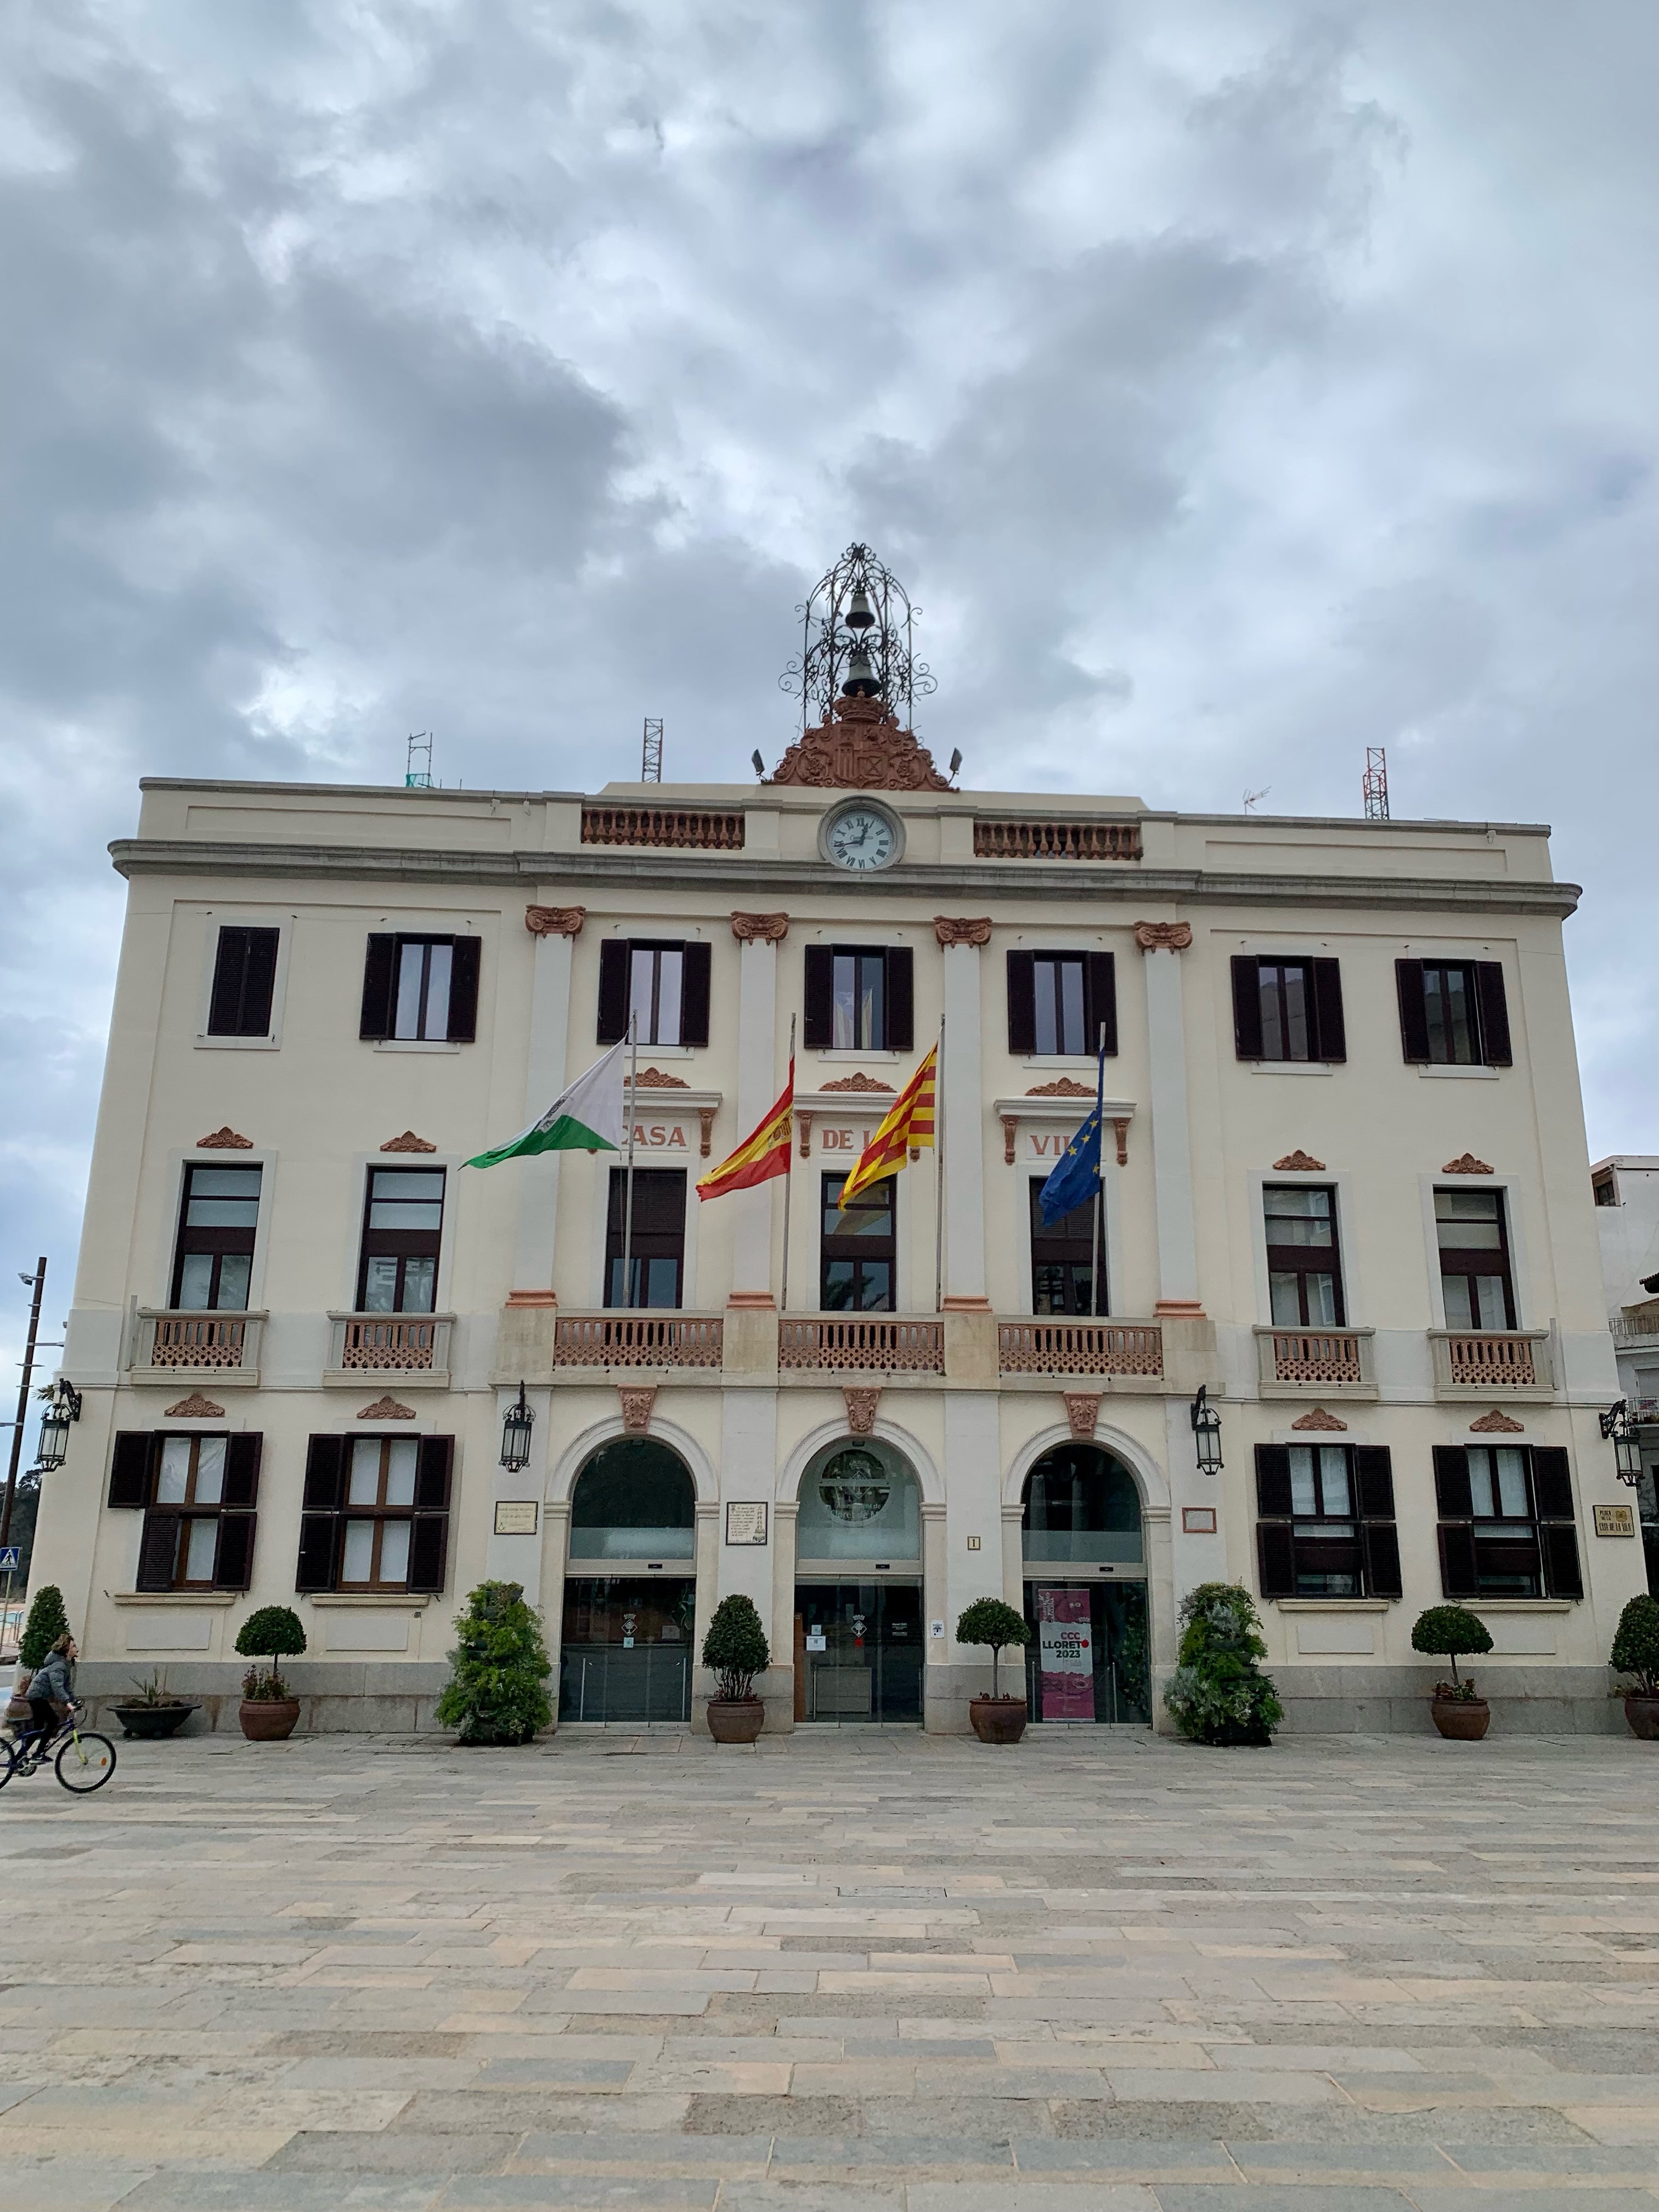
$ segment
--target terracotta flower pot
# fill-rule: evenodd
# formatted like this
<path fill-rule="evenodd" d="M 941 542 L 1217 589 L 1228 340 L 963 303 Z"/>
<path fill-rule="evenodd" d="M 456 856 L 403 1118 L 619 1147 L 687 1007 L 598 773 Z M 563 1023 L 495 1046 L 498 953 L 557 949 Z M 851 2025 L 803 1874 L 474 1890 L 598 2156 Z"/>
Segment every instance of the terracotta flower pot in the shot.
<path fill-rule="evenodd" d="M 282 1700 L 241 1700 L 239 1708 L 239 1719 L 245 1737 L 252 1741 L 284 1741 L 293 1734 L 300 1716 L 301 1707 L 298 1698 Z"/>
<path fill-rule="evenodd" d="M 753 1744 L 761 1734 L 764 1718 L 764 1703 L 759 1697 L 738 1700 L 708 1699 L 706 1710 L 711 1735 L 720 1744 Z"/>
<path fill-rule="evenodd" d="M 1017 1744 L 1025 1733 L 1028 1717 L 1026 1701 L 1023 1697 L 978 1695 L 969 1700 L 969 1717 L 974 1733 L 982 1743 L 1003 1746 Z"/>
<path fill-rule="evenodd" d="M 1484 1739 L 1490 1723 L 1490 1705 L 1485 1698 L 1464 1699 L 1437 1698 L 1431 1698 L 1431 1711 L 1436 1726 L 1442 1736 L 1453 1741 L 1474 1741 Z"/>
<path fill-rule="evenodd" d="M 1659 1741 L 1659 1696 L 1647 1696 L 1638 1692 L 1626 1694 L 1624 1708 L 1628 1724 L 1635 1735 L 1643 1741 Z"/>

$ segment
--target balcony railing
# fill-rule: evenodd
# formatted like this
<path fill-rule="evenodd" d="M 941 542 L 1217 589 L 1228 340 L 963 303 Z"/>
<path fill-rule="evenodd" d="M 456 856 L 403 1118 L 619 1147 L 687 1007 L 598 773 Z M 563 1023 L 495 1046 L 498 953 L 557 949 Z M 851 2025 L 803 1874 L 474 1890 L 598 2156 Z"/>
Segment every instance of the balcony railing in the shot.
<path fill-rule="evenodd" d="M 853 1370 L 943 1373 L 944 1370 L 944 1326 L 941 1320 L 872 1316 L 815 1316 L 780 1320 L 779 1367 L 783 1370 Z"/>
<path fill-rule="evenodd" d="M 1615 1320 L 1611 1323 L 1613 1335 L 1616 1342 L 1650 1344 L 1659 1338 L 1659 1313 L 1650 1312 L 1627 1316 Z"/>
<path fill-rule="evenodd" d="M 1373 1381 L 1370 1357 L 1371 1330 L 1353 1328 L 1267 1327 L 1257 1327 L 1258 1383 L 1269 1393 L 1297 1392 L 1311 1387 L 1334 1391 L 1370 1390 Z"/>
<path fill-rule="evenodd" d="M 404 1383 L 447 1387 L 454 1317 L 451 1315 L 331 1313 L 331 1353 L 324 1381 L 338 1385 L 357 1384 L 368 1376 L 395 1376 Z"/>
<path fill-rule="evenodd" d="M 1430 1331 L 1437 1395 L 1482 1396 L 1492 1393 L 1550 1395 L 1554 1388 L 1548 1331 Z"/>
<path fill-rule="evenodd" d="M 555 1366 L 720 1368 L 723 1358 L 723 1322 L 720 1316 L 643 1310 L 590 1315 L 560 1315 L 556 1321 L 553 1358 Z"/>
<path fill-rule="evenodd" d="M 1164 1371 L 1162 1330 L 1157 1323 L 1106 1321 L 1024 1320 L 999 1324 L 1000 1370 L 1006 1374 L 1090 1374 L 1161 1376 Z"/>
<path fill-rule="evenodd" d="M 208 1312 L 140 1309 L 132 1357 L 133 1370 L 167 1375 L 184 1373 L 214 1373 L 228 1377 L 231 1373 L 257 1382 L 261 1335 L 265 1316 L 263 1312 Z"/>

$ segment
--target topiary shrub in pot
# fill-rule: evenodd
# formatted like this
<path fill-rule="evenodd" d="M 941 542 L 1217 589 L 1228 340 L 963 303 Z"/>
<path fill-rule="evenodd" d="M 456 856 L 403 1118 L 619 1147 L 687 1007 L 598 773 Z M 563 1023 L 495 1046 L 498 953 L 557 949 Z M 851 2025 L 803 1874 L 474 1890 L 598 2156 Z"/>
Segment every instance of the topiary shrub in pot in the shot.
<path fill-rule="evenodd" d="M 1474 1680 L 1459 1678 L 1456 1662 L 1460 1656 L 1488 1653 L 1494 1647 L 1486 1625 L 1465 1607 L 1447 1603 L 1423 1612 L 1412 1631 L 1413 1649 L 1430 1656 L 1446 1656 L 1451 1661 L 1453 1681 L 1436 1683 L 1431 1703 L 1431 1712 L 1440 1735 L 1451 1740 L 1478 1741 L 1485 1737 L 1491 1719 L 1488 1703 L 1478 1696 Z"/>
<path fill-rule="evenodd" d="M 455 1618 L 459 1644 L 449 1655 L 453 1675 L 438 1698 L 436 1718 L 441 1725 L 456 1728 L 462 1746 L 523 1746 L 552 1722 L 553 1711 L 546 1684 L 552 1669 L 542 1633 L 540 1614 L 525 1601 L 521 1584 L 489 1580 L 470 1593 L 465 1611 Z"/>
<path fill-rule="evenodd" d="M 1644 1741 L 1659 1741 L 1659 1600 L 1644 1593 L 1631 1599 L 1624 1607 L 1612 1647 L 1609 1663 L 1613 1670 L 1636 1677 L 1635 1686 L 1623 1692 L 1626 1717 L 1633 1734 Z"/>
<path fill-rule="evenodd" d="M 1261 1673 L 1257 1662 L 1267 1654 L 1249 1592 L 1236 1583 L 1210 1583 L 1195 1586 L 1182 1601 L 1178 1616 L 1183 1626 L 1176 1668 L 1164 1692 L 1164 1702 L 1182 1733 L 1191 1740 L 1216 1747 L 1267 1747 L 1284 1711 L 1273 1681 Z"/>
<path fill-rule="evenodd" d="M 238 1654 L 253 1659 L 266 1658 L 270 1663 L 263 1669 L 252 1665 L 245 1675 L 239 1720 L 245 1737 L 254 1741 L 285 1741 L 292 1734 L 300 1716 L 300 1703 L 279 1670 L 280 1659 L 302 1655 L 307 1648 L 306 1634 L 299 1618 L 289 1607 L 268 1606 L 256 1609 L 240 1626 L 234 1645 Z"/>
<path fill-rule="evenodd" d="M 993 1691 L 989 1696 L 976 1696 L 969 1701 L 969 1720 L 979 1741 L 993 1745 L 1012 1745 L 1022 1740 L 1029 1716 L 1024 1696 L 1000 1695 L 999 1662 L 1002 1648 L 1024 1647 L 1030 1642 L 1030 1628 L 1021 1614 L 1000 1599 L 983 1597 L 964 1608 L 957 1623 L 956 1640 L 960 1644 L 992 1650 Z"/>
<path fill-rule="evenodd" d="M 764 1717 L 764 1702 L 754 1694 L 754 1679 L 770 1665 L 769 1645 L 756 1607 L 745 1595 L 732 1594 L 721 1601 L 714 1613 L 702 1648 L 702 1664 L 717 1675 L 716 1692 L 706 1702 L 709 1730 L 716 1741 L 727 1744 L 753 1744 L 761 1731 Z"/>

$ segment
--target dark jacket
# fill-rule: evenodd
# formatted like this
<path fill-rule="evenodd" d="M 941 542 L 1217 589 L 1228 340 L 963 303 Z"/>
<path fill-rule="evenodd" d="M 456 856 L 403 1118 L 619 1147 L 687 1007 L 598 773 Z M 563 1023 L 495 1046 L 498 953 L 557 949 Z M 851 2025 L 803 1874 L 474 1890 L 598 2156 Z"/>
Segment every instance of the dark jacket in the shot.
<path fill-rule="evenodd" d="M 73 1668 L 64 1653 L 54 1651 L 48 1655 L 31 1680 L 27 1693 L 31 1700 L 51 1699 L 61 1706 L 68 1705 L 72 1699 Z"/>

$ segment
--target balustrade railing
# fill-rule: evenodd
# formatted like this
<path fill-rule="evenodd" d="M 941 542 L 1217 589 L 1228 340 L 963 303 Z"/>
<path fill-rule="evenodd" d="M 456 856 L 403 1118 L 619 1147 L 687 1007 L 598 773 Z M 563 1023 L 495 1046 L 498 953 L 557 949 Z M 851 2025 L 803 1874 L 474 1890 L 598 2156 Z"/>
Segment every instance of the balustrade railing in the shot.
<path fill-rule="evenodd" d="M 1162 1329 L 1157 1323 L 1101 1321 L 1032 1319 L 1002 1322 L 999 1325 L 1000 1370 L 1006 1374 L 1091 1374 L 1161 1376 L 1164 1371 Z"/>
<path fill-rule="evenodd" d="M 944 1326 L 941 1320 L 871 1316 L 783 1316 L 780 1323 L 779 1366 L 784 1370 L 848 1370 L 944 1372 Z"/>
<path fill-rule="evenodd" d="M 560 1315 L 556 1324 L 553 1358 L 556 1366 L 631 1366 L 720 1368 L 723 1358 L 723 1322 L 721 1317 L 648 1310 L 587 1315 Z"/>

